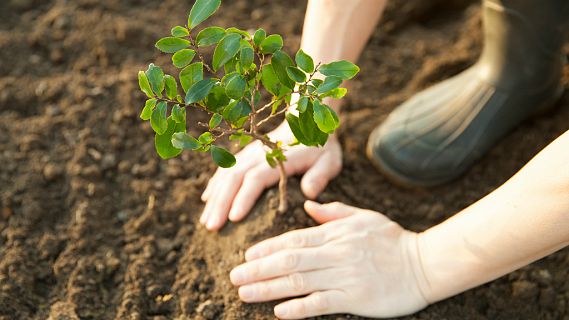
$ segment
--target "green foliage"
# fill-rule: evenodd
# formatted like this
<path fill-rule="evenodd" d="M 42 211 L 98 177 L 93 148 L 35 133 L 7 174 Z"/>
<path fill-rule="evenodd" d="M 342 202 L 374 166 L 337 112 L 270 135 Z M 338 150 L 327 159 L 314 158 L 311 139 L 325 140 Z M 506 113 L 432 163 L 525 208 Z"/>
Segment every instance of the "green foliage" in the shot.
<path fill-rule="evenodd" d="M 301 49 L 296 53 L 295 60 L 299 68 L 306 72 L 306 73 L 310 73 L 314 72 L 314 62 L 312 58 Z"/>
<path fill-rule="evenodd" d="M 236 160 L 235 158 L 231 153 L 224 149 L 220 147 L 213 145 L 212 144 L 210 151 L 211 151 L 211 155 L 213 159 L 217 165 L 223 168 L 227 168 L 231 167 L 236 164 Z"/>
<path fill-rule="evenodd" d="M 175 37 L 184 37 L 189 36 L 189 30 L 184 27 L 180 26 L 176 26 L 171 29 L 171 35 Z"/>
<path fill-rule="evenodd" d="M 165 53 L 175 53 L 180 50 L 187 48 L 190 44 L 190 41 L 176 37 L 166 37 L 161 39 L 154 45 L 158 48 L 158 49 Z"/>
<path fill-rule="evenodd" d="M 221 0 L 196 0 L 196 1 L 191 10 L 188 19 L 188 28 L 192 29 L 204 21 L 212 15 L 219 7 L 221 3 Z"/>
<path fill-rule="evenodd" d="M 231 33 L 225 36 L 221 40 L 216 47 L 214 52 L 212 66 L 213 64 L 213 70 L 217 71 L 236 55 L 239 50 L 241 37 L 239 34 Z"/>
<path fill-rule="evenodd" d="M 331 63 L 322 65 L 319 70 L 323 75 L 330 76 L 336 76 L 344 80 L 352 79 L 359 71 L 359 67 L 352 63 L 343 59 L 342 61 L 333 62 Z"/>
<path fill-rule="evenodd" d="M 174 54 L 172 57 L 172 61 L 175 67 L 179 68 L 183 68 L 190 64 L 194 58 L 196 54 L 195 50 L 189 49 L 182 49 Z"/>
<path fill-rule="evenodd" d="M 178 123 L 170 117 L 167 120 L 167 129 L 161 134 L 156 133 L 155 140 L 155 145 L 157 152 L 160 157 L 164 159 L 167 159 L 178 156 L 182 151 L 182 150 L 173 146 L 172 141 L 173 134 L 176 133 L 184 132 L 186 127 L 185 123 Z"/>
<path fill-rule="evenodd" d="M 206 28 L 199 32 L 196 38 L 197 45 L 201 47 L 202 46 L 207 46 L 211 45 L 216 44 L 226 35 L 225 29 L 218 27 L 213 26 Z"/>
<path fill-rule="evenodd" d="M 276 34 L 267 37 L 262 40 L 258 45 L 261 52 L 261 53 L 266 54 L 272 54 L 279 50 L 283 47 L 283 40 L 281 36 Z"/>
<path fill-rule="evenodd" d="M 229 151 L 219 146 L 219 139 L 225 137 L 242 147 L 254 140 L 259 140 L 267 147 L 266 160 L 270 166 L 275 167 L 286 161 L 285 151 L 288 146 L 279 141 L 274 141 L 262 134 L 268 121 L 284 114 L 297 143 L 309 146 L 323 146 L 339 125 L 339 119 L 335 111 L 326 105 L 326 99 L 339 99 L 345 96 L 347 89 L 339 87 L 343 81 L 351 79 L 360 71 L 353 63 L 343 60 L 318 65 L 304 50 L 298 50 L 293 59 L 283 49 L 283 38 L 277 34 L 269 34 L 260 28 L 251 35 L 246 31 L 233 27 L 209 26 L 200 30 L 195 29 L 213 14 L 221 4 L 221 0 L 197 0 L 189 13 L 187 25 L 173 27 L 168 35 L 158 40 L 155 45 L 162 52 L 171 54 L 172 64 L 180 70 L 177 76 L 165 74 L 160 67 L 150 63 L 147 70 L 138 72 L 139 89 L 148 97 L 140 114 L 141 119 L 148 122 L 155 133 L 155 145 L 158 155 L 165 159 L 177 156 L 184 150 L 199 152 L 209 152 L 216 165 L 226 168 L 235 165 L 236 159 Z M 207 113 L 209 121 L 197 124 L 205 131 L 198 137 L 194 137 L 187 132 L 188 116 L 198 120 L 204 117 L 192 117 L 193 112 Z M 215 46 L 212 56 L 204 57 L 203 47 Z M 296 107 L 298 114 L 286 112 L 290 107 Z M 262 101 L 267 94 L 271 96 L 268 101 Z"/>
<path fill-rule="evenodd" d="M 197 82 L 190 87 L 187 93 L 185 98 L 185 102 L 187 105 L 195 103 L 200 101 L 206 98 L 211 90 L 215 84 L 215 79 L 204 79 Z"/>

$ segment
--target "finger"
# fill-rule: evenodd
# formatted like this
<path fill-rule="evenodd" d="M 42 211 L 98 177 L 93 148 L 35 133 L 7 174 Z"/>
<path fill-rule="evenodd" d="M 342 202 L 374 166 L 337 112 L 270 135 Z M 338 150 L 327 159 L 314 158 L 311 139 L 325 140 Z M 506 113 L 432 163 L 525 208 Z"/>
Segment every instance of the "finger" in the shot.
<path fill-rule="evenodd" d="M 304 175 L 301 181 L 301 188 L 304 194 L 310 199 L 315 199 L 325 188 L 331 179 L 337 176 L 341 172 L 342 163 L 341 154 L 335 150 L 329 150 L 331 151 L 324 152 L 308 170 Z"/>
<path fill-rule="evenodd" d="M 325 229 L 322 225 L 317 227 L 314 227 L 291 231 L 269 239 L 259 242 L 248 249 L 245 253 L 245 260 L 250 261 L 264 257 L 285 249 L 290 249 L 312 247 L 320 246 L 328 241 L 329 239 Z"/>
<path fill-rule="evenodd" d="M 342 265 L 345 261 L 345 250 L 341 249 L 337 252 L 333 250 L 322 250 L 322 248 L 305 248 L 301 249 L 294 249 L 284 250 L 263 258 L 247 262 L 234 268 L 230 273 L 231 282 L 235 285 L 243 285 L 299 272 L 328 268 Z"/>
<path fill-rule="evenodd" d="M 228 212 L 234 198 L 239 188 L 240 188 L 243 176 L 241 173 L 237 172 L 226 177 L 216 185 L 215 194 L 211 201 L 213 203 L 206 205 L 207 213 L 207 217 L 206 228 L 212 231 L 220 229 L 227 220 Z"/>
<path fill-rule="evenodd" d="M 252 208 L 257 200 L 264 190 L 264 189 L 269 187 L 278 182 L 279 178 L 278 170 L 272 168 L 265 163 L 261 163 L 254 168 L 248 171 L 245 175 L 242 185 L 237 194 L 234 201 L 229 214 L 229 219 L 232 221 L 241 221 Z"/>
<path fill-rule="evenodd" d="M 262 302 L 297 296 L 304 295 L 317 291 L 343 287 L 342 279 L 338 279 L 338 270 L 333 267 L 328 269 L 297 273 L 293 273 L 289 275 L 269 280 L 241 286 L 238 291 L 242 301 L 250 303 L 255 302 Z"/>
<path fill-rule="evenodd" d="M 309 200 L 304 202 L 304 207 L 307 213 L 319 223 L 323 224 L 324 223 L 348 217 L 356 213 L 362 209 L 346 205 L 340 202 L 335 202 L 324 204 L 322 204 Z"/>
<path fill-rule="evenodd" d="M 206 202 L 208 200 L 212 187 L 215 183 L 216 179 L 219 175 L 219 170 L 220 172 L 219 168 L 209 180 L 205 189 L 201 196 L 201 200 L 204 202 Z"/>
<path fill-rule="evenodd" d="M 208 198 L 205 205 L 199 220 L 202 225 L 206 224 L 208 220 L 209 212 L 211 212 L 211 208 L 215 202 L 215 198 L 216 194 L 211 194 L 213 195 L 208 196 Z M 212 181 L 212 185 L 211 189 L 216 189 L 215 187 L 216 183 L 215 181 Z"/>
<path fill-rule="evenodd" d="M 329 290 L 323 291 L 315 292 L 303 298 L 295 299 L 287 301 L 276 306 L 274 310 L 276 316 L 281 319 L 299 319 L 321 315 L 340 313 L 344 313 L 348 310 L 344 307 L 344 301 L 349 298 L 343 291 L 337 290 Z"/>
<path fill-rule="evenodd" d="M 230 169 L 234 171 L 238 170 L 245 171 L 259 163 L 257 159 L 262 157 L 252 157 L 253 154 L 262 152 L 261 146 L 257 143 L 252 143 L 236 154 L 236 159 L 237 163 L 236 166 Z M 223 175 L 228 173 L 229 170 L 223 169 L 218 168 L 214 174 L 210 179 L 204 191 L 201 196 L 201 200 L 205 202 L 209 197 L 211 193 L 211 190 L 216 190 L 213 187 L 218 178 Z"/>

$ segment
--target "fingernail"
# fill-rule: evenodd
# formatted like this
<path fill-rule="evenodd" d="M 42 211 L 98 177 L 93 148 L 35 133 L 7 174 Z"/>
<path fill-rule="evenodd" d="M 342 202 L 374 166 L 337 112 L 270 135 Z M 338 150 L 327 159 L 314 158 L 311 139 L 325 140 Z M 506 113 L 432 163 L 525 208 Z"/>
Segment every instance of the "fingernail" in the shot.
<path fill-rule="evenodd" d="M 274 311 L 275 315 L 280 318 L 285 317 L 286 317 L 288 313 L 288 309 L 286 306 L 282 305 L 277 305 L 276 307 L 275 305 Z"/>
<path fill-rule="evenodd" d="M 242 299 L 243 300 L 249 301 L 253 299 L 255 295 L 254 289 L 253 286 L 247 285 L 248 286 L 243 286 L 239 288 L 239 295 Z"/>

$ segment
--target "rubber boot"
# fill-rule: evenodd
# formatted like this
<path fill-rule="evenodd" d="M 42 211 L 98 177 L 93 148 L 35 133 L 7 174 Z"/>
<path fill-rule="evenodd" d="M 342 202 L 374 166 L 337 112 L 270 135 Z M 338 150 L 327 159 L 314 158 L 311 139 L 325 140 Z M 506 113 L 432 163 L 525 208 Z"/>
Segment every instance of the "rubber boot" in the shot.
<path fill-rule="evenodd" d="M 366 152 L 378 169 L 394 182 L 408 186 L 435 186 L 457 178 L 466 171 L 500 139 L 526 119 L 553 106 L 564 90 L 561 82 L 563 66 L 566 60 L 561 51 L 566 36 L 567 24 L 569 20 L 569 0 L 483 0 L 484 49 L 476 64 L 459 74 L 419 93 L 392 112 L 384 122 L 371 133 Z"/>

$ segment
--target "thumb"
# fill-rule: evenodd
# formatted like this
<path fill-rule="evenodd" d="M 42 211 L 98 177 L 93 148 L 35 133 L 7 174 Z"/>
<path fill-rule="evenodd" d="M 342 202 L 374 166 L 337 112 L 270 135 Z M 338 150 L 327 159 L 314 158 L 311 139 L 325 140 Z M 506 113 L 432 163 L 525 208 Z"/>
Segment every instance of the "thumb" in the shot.
<path fill-rule="evenodd" d="M 350 206 L 346 205 L 340 202 L 334 202 L 326 204 L 322 204 L 309 200 L 304 203 L 304 207 L 307 213 L 320 224 L 348 217 L 354 215 L 360 209 Z"/>
<path fill-rule="evenodd" d="M 306 197 L 310 199 L 315 199 L 325 188 L 330 180 L 337 176 L 340 173 L 342 165 L 341 156 L 333 152 L 324 152 L 306 172 L 301 181 L 301 188 Z"/>

